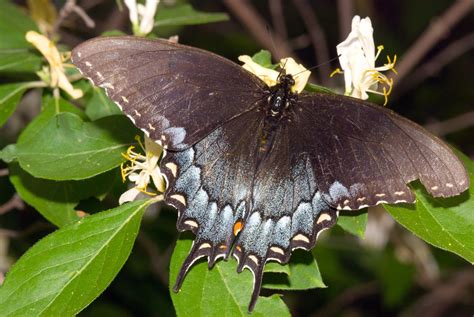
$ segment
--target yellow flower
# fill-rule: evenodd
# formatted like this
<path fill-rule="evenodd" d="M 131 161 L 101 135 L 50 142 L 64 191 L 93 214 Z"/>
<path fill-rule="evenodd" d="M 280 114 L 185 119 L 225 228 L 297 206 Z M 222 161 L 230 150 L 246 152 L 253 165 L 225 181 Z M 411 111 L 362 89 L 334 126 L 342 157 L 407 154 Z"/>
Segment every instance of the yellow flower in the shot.
<path fill-rule="evenodd" d="M 132 145 L 123 156 L 129 161 L 128 165 L 122 164 L 121 168 L 123 182 L 127 178 L 136 185 L 122 194 L 119 199 L 119 204 L 134 200 L 140 192 L 152 196 L 157 195 L 157 193 L 148 190 L 149 183 L 152 181 L 156 188 L 160 192 L 164 192 L 166 188 L 166 184 L 159 168 L 159 162 L 162 151 L 162 147 L 145 135 L 145 145 L 143 146 L 138 135 L 136 138 L 145 154 L 145 155 L 135 152 Z"/>
<path fill-rule="evenodd" d="M 385 105 L 393 85 L 393 80 L 380 72 L 391 70 L 395 72 L 396 54 L 393 61 L 387 56 L 388 62 L 382 66 L 376 67 L 375 63 L 384 47 L 378 45 L 376 53 L 373 36 L 373 30 L 370 18 L 367 17 L 361 20 L 360 16 L 354 16 L 352 23 L 352 30 L 346 39 L 337 46 L 337 51 L 345 82 L 345 94 L 361 99 L 368 99 L 368 92 L 383 95 L 385 98 Z M 378 91 L 379 85 L 382 85 L 382 92 Z M 341 71 L 338 68 L 333 74 Z"/>
<path fill-rule="evenodd" d="M 298 93 L 302 92 L 308 81 L 311 72 L 306 69 L 305 67 L 298 63 L 292 58 L 285 58 L 280 60 L 280 67 L 285 70 L 284 74 L 292 75 L 295 81 L 295 85 L 292 87 L 292 91 Z M 266 68 L 253 61 L 251 57 L 247 55 L 243 55 L 238 58 L 243 63 L 242 67 L 248 71 L 254 74 L 264 81 L 268 86 L 275 86 L 278 82 L 278 77 L 281 73 L 272 69 Z"/>
<path fill-rule="evenodd" d="M 72 85 L 69 81 L 64 71 L 63 60 L 58 50 L 53 42 L 52 42 L 46 37 L 34 31 L 30 31 L 26 33 L 26 40 L 36 47 L 42 54 L 47 60 L 49 64 L 49 73 L 50 77 L 49 81 L 49 85 L 54 88 L 58 87 L 68 93 L 71 97 L 75 99 L 79 98 L 83 96 L 82 90 L 78 89 L 74 89 Z"/>

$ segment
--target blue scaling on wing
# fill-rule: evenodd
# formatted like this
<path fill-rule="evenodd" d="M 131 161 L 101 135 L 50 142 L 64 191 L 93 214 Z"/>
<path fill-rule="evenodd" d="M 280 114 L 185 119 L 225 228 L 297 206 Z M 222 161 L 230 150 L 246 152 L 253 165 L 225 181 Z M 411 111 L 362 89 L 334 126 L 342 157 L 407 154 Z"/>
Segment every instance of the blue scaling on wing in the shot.
<path fill-rule="evenodd" d="M 248 268 L 254 274 L 254 290 L 251 298 L 250 309 L 251 311 L 259 295 L 265 262 L 274 260 L 284 264 L 289 261 L 293 249 L 300 248 L 308 250 L 313 247 L 320 232 L 336 223 L 337 211 L 326 203 L 319 192 L 309 156 L 305 152 L 296 154 L 290 150 L 289 144 L 298 140 L 289 140 L 286 134 L 294 125 L 290 123 L 282 123 L 276 132 L 272 151 L 261 151 L 262 134 L 267 124 L 265 113 L 254 111 L 242 115 L 216 130 L 187 150 L 179 152 L 167 151 L 161 163 L 169 184 L 165 197 L 166 202 L 176 207 L 179 212 L 177 226 L 180 231 L 191 230 L 196 234 L 195 241 L 179 273 L 174 289 L 179 290 L 186 273 L 194 262 L 201 257 L 207 257 L 210 268 L 220 256 L 226 258 L 231 254 L 238 260 L 238 271 Z"/>

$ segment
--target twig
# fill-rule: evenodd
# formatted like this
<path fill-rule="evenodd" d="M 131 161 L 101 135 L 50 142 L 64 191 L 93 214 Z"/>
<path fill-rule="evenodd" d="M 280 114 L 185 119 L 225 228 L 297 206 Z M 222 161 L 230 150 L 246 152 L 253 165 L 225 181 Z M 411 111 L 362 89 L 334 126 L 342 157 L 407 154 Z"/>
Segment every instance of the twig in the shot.
<path fill-rule="evenodd" d="M 329 52 L 325 35 L 318 21 L 313 9 L 309 3 L 305 0 L 292 0 L 299 12 L 308 31 L 312 41 L 316 58 L 317 60 L 317 64 L 321 64 L 319 69 L 320 75 L 320 80 L 323 85 L 328 86 L 330 80 L 329 76 L 330 72 L 329 64 L 322 64 L 329 61 Z"/>
<path fill-rule="evenodd" d="M 462 55 L 474 48 L 474 33 L 471 33 L 455 41 L 450 44 L 430 60 L 415 70 L 415 72 L 404 81 L 400 83 L 400 86 L 397 91 L 397 96 L 401 95 L 405 92 L 416 86 L 427 78 L 436 75 L 443 67 Z"/>
<path fill-rule="evenodd" d="M 338 0 L 337 3 L 338 12 L 339 32 L 339 36 L 341 41 L 345 39 L 349 33 L 351 29 L 351 24 L 352 18 L 354 15 L 354 9 L 353 0 Z"/>
<path fill-rule="evenodd" d="M 5 169 L 0 169 L 0 177 L 9 175 L 9 171 L 6 167 Z"/>
<path fill-rule="evenodd" d="M 19 198 L 18 194 L 14 194 L 12 197 L 12 198 L 2 205 L 0 205 L 0 215 L 1 215 L 5 214 L 15 209 L 20 209 L 20 210 L 24 208 L 24 204 L 20 197 Z"/>
<path fill-rule="evenodd" d="M 156 246 L 152 240 L 144 233 L 140 232 L 137 238 L 137 243 L 141 246 L 148 256 L 150 260 L 151 271 L 165 286 L 168 285 L 168 274 L 166 265 L 167 265 L 169 257 L 166 256 L 166 254 L 160 254 Z"/>
<path fill-rule="evenodd" d="M 468 301 L 473 298 L 472 289 L 474 285 L 474 269 L 470 267 L 453 275 L 450 279 L 442 281 L 435 286 L 431 292 L 424 296 L 400 315 L 401 316 L 421 316 L 419 315 L 435 317 L 447 315 L 449 308 L 458 303 L 462 303 L 464 299 Z"/>
<path fill-rule="evenodd" d="M 398 76 L 396 75 L 390 75 L 394 79 L 394 83 L 400 82 L 405 76 L 409 74 L 412 70 L 433 46 L 442 39 L 453 27 L 459 21 L 473 9 L 474 5 L 474 0 L 457 0 L 454 4 L 445 11 L 442 16 L 436 18 L 417 40 L 408 50 L 404 55 L 397 67 Z"/>
<path fill-rule="evenodd" d="M 252 35 L 263 47 L 272 52 L 273 57 L 278 60 L 282 58 L 292 56 L 293 53 L 288 43 L 269 28 L 267 28 L 267 25 L 264 19 L 259 14 L 248 0 L 224 0 L 224 3 L 241 22 L 250 32 Z M 273 44 L 274 41 L 275 47 Z"/>
<path fill-rule="evenodd" d="M 361 298 L 372 295 L 378 291 L 377 281 L 372 281 L 367 283 L 355 286 L 346 290 L 340 294 L 334 299 L 320 309 L 314 314 L 311 316 L 315 317 L 332 316 L 341 311 L 345 307 L 356 301 Z"/>
<path fill-rule="evenodd" d="M 287 39 L 288 35 L 283 12 L 283 8 L 282 1 L 280 0 L 269 0 L 268 3 L 272 20 L 272 24 L 275 29 L 275 31 L 279 37 L 283 39 Z"/>
<path fill-rule="evenodd" d="M 289 39 L 289 43 L 293 50 L 294 49 L 295 50 L 305 48 L 312 44 L 311 39 L 307 34 L 303 34 L 291 39 Z"/>
<path fill-rule="evenodd" d="M 41 231 L 54 229 L 55 228 L 52 224 L 45 222 L 38 222 L 34 223 L 25 229 L 20 231 L 7 229 L 0 229 L 0 236 L 4 236 L 13 239 L 15 239 L 27 236 Z"/>
<path fill-rule="evenodd" d="M 58 31 L 61 25 L 64 21 L 70 14 L 74 12 L 75 13 L 83 20 L 87 27 L 91 28 L 95 28 L 95 23 L 87 14 L 81 7 L 77 6 L 76 1 L 77 0 L 67 0 L 66 2 L 61 9 L 59 13 L 59 15 L 54 25 L 53 29 L 52 34 L 56 34 Z"/>
<path fill-rule="evenodd" d="M 444 121 L 431 123 L 424 126 L 427 129 L 439 136 L 444 136 L 454 132 L 456 132 L 469 127 L 474 126 L 474 111 L 472 111 Z"/>

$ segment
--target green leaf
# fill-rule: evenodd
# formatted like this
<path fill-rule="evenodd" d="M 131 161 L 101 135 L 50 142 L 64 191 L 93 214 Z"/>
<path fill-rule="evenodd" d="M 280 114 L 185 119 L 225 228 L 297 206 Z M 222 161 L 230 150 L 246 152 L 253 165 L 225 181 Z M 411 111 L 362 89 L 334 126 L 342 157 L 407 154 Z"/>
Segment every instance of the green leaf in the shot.
<path fill-rule="evenodd" d="M 30 174 L 36 177 L 54 180 L 77 180 L 89 178 L 115 168 L 124 161 L 122 155 L 134 141 L 137 130 L 125 116 L 111 116 L 92 122 L 84 122 L 77 115 L 67 112 L 57 114 L 49 120 L 42 129 L 36 131 L 37 133 L 26 139 L 20 139 L 17 145 L 18 159 L 21 167 Z"/>
<path fill-rule="evenodd" d="M 416 271 L 414 266 L 399 262 L 395 257 L 393 251 L 385 253 L 381 259 L 371 259 L 377 262 L 376 271 L 380 285 L 383 290 L 382 294 L 385 305 L 389 307 L 394 308 L 405 303 L 410 290 L 413 286 Z"/>
<path fill-rule="evenodd" d="M 25 37 L 26 31 L 33 30 L 37 31 L 37 27 L 33 20 L 25 14 L 22 11 L 19 7 L 10 3 L 10 1 L 0 0 L 0 49 L 7 48 L 32 48 L 31 44 L 26 41 Z"/>
<path fill-rule="evenodd" d="M 77 222 L 59 229 L 38 242 L 23 255 L 8 273 L 3 285 L 0 289 L 0 299 L 1 315 L 6 316 L 74 316 L 88 305 L 108 286 L 127 260 L 138 232 L 144 209 L 149 202 L 138 201 L 103 212 L 87 217 Z"/>
<path fill-rule="evenodd" d="M 8 84 L 0 85 L 0 128 L 5 123 L 15 110 L 21 98 L 25 92 L 29 87 L 29 83 L 16 83 L 12 84 Z"/>
<path fill-rule="evenodd" d="M 368 214 L 365 208 L 365 212 L 360 213 L 356 214 L 355 212 L 348 212 L 340 215 L 338 219 L 337 225 L 347 232 L 357 236 L 362 239 L 365 237 L 365 232 L 367 224 L 368 218 Z"/>
<path fill-rule="evenodd" d="M 279 64 L 272 64 L 271 55 L 270 51 L 264 50 L 260 50 L 260 51 L 256 53 L 252 56 L 252 60 L 256 63 L 266 68 L 272 69 L 276 69 L 277 68 Z"/>
<path fill-rule="evenodd" d="M 336 92 L 335 92 L 330 89 L 326 87 L 310 83 L 307 83 L 304 89 L 306 91 L 310 92 L 321 93 L 336 94 Z"/>
<path fill-rule="evenodd" d="M 121 110 L 118 107 L 115 103 L 108 98 L 103 89 L 98 87 L 94 87 L 92 96 L 86 105 L 86 113 L 88 117 L 92 120 L 96 120 L 108 116 L 122 114 Z"/>
<path fill-rule="evenodd" d="M 18 48 L 14 49 L 0 48 L 0 73 L 35 73 L 40 70 L 43 60 L 41 56 L 35 54 L 29 50 L 25 48 Z"/>
<path fill-rule="evenodd" d="M 195 25 L 224 21 L 229 19 L 228 15 L 224 13 L 210 13 L 197 11 L 193 9 L 191 5 L 186 4 L 170 7 L 160 6 L 157 11 L 155 18 L 155 27 L 170 26 Z"/>
<path fill-rule="evenodd" d="M 75 208 L 80 201 L 87 198 L 100 196 L 109 191 L 117 177 L 117 173 L 114 171 L 102 174 L 86 180 L 78 181 L 62 181 L 60 182 L 35 178 L 21 169 L 18 164 L 10 164 L 9 169 L 10 180 L 14 186 L 17 192 L 24 201 L 32 206 L 50 222 L 59 227 L 71 223 L 80 219 L 77 215 Z"/>
<path fill-rule="evenodd" d="M 0 151 L 0 159 L 6 162 L 6 163 L 10 163 L 16 160 L 17 160 L 17 155 L 16 144 L 11 144 L 9 145 L 8 145 Z"/>
<path fill-rule="evenodd" d="M 236 271 L 236 261 L 232 259 L 228 261 L 220 261 L 209 271 L 206 262 L 198 262 L 191 267 L 186 277 L 179 293 L 170 292 L 176 310 L 177 316 L 193 316 L 197 317 L 202 316 L 249 316 L 248 311 L 248 306 L 252 291 L 253 279 L 251 273 L 247 270 L 239 274 Z M 260 297 L 251 316 L 290 316 L 288 309 L 278 295 L 273 295 L 269 297 Z M 180 238 L 177 243 L 171 260 L 170 269 L 170 285 L 173 285 L 180 268 L 191 247 L 192 241 L 184 238 Z"/>
<path fill-rule="evenodd" d="M 273 264 L 271 268 L 264 270 L 267 272 L 271 270 L 276 273 L 268 273 L 264 274 L 263 288 L 269 289 L 292 290 L 302 290 L 316 288 L 326 287 L 323 281 L 316 261 L 311 253 L 303 250 L 295 250 L 288 265 L 282 265 L 275 263 L 268 263 Z M 289 267 L 289 273 L 281 274 L 275 264 L 281 267 Z"/>
<path fill-rule="evenodd" d="M 434 198 L 428 194 L 424 188 L 418 182 L 413 185 L 417 199 L 416 204 L 403 207 L 400 205 L 384 205 L 384 207 L 392 216 L 399 223 L 427 242 L 435 246 L 459 255 L 474 264 L 474 237 L 473 233 L 474 223 L 474 165 L 472 161 L 461 153 L 456 151 L 468 171 L 471 185 L 469 190 L 455 197 L 447 198 Z"/>
<path fill-rule="evenodd" d="M 47 125 L 49 120 L 57 114 L 57 113 L 68 112 L 74 113 L 83 119 L 87 118 L 85 114 L 79 109 L 64 99 L 60 98 L 57 100 L 51 96 L 48 95 L 43 98 L 42 103 L 42 110 L 40 114 L 32 121 L 28 125 L 19 136 L 18 142 L 26 142 L 36 136 L 38 132 L 43 130 Z"/>

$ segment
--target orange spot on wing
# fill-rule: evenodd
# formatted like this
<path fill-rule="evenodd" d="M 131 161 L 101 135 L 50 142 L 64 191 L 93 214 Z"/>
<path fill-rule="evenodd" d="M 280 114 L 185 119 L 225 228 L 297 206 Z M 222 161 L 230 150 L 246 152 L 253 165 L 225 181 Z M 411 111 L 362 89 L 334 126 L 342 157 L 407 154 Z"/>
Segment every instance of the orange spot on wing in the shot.
<path fill-rule="evenodd" d="M 243 227 L 243 223 L 241 221 L 237 221 L 234 225 L 233 230 L 234 236 L 237 236 L 240 231 L 241 231 Z"/>

